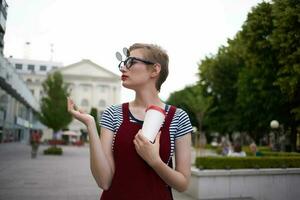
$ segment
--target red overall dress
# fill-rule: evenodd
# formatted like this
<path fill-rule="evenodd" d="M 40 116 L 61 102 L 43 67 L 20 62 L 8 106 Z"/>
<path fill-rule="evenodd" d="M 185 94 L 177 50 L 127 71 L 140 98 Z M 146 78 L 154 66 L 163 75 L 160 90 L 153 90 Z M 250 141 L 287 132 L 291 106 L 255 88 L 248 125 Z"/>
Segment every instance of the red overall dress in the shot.
<path fill-rule="evenodd" d="M 115 173 L 110 188 L 102 194 L 101 200 L 173 200 L 172 196 L 171 189 L 157 174 L 137 153 L 133 141 L 136 134 L 142 126 L 141 124 L 130 122 L 129 115 L 129 104 L 127 103 L 122 104 L 123 121 L 116 135 L 114 143 L 113 151 L 115 166 Z M 172 120 L 176 109 L 175 107 L 171 106 L 165 120 L 163 127 L 161 128 L 160 147 L 160 157 L 167 165 L 169 160 L 169 166 L 171 167 L 172 160 L 170 159 L 171 147 L 169 129 Z"/>

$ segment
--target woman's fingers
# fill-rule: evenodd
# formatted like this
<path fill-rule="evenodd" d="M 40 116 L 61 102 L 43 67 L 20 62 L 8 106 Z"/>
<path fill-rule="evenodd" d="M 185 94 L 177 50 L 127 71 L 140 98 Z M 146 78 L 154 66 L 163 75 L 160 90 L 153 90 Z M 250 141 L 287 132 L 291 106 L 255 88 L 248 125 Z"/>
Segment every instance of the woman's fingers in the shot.
<path fill-rule="evenodd" d="M 74 109 L 75 105 L 72 99 L 68 97 L 67 101 L 68 103 L 68 110 L 70 110 Z"/>
<path fill-rule="evenodd" d="M 73 100 L 69 97 L 67 98 L 67 102 L 68 106 L 67 104 L 68 110 L 70 112 L 73 110 L 77 111 L 78 109 L 78 108 L 75 104 Z M 82 109 L 81 111 L 80 109 L 80 113 L 83 113 Z"/>
<path fill-rule="evenodd" d="M 74 103 L 72 99 L 69 97 L 67 99 L 67 106 L 68 112 L 74 116 L 75 117 L 80 113 L 82 113 L 80 114 L 85 113 L 81 110 L 80 109 L 78 113 L 78 109 L 77 107 Z"/>
<path fill-rule="evenodd" d="M 146 137 L 142 135 L 141 129 L 135 136 L 134 141 L 134 143 L 140 147 L 149 143 L 150 143 Z"/>
<path fill-rule="evenodd" d="M 78 110 L 81 114 L 85 113 L 82 109 L 78 109 Z"/>

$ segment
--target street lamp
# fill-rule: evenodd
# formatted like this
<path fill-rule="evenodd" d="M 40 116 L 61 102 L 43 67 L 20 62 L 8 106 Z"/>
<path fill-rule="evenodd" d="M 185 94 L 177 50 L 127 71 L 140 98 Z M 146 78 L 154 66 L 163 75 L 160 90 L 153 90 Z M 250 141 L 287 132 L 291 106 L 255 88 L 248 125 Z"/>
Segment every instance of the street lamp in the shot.
<path fill-rule="evenodd" d="M 279 126 L 279 122 L 276 120 L 272 120 L 270 123 L 270 127 L 273 129 L 277 129 Z"/>
<path fill-rule="evenodd" d="M 278 135 L 278 131 L 277 133 L 279 126 L 279 122 L 277 120 L 273 120 L 270 122 L 270 126 L 274 131 L 275 141 L 274 148 L 275 150 L 279 150 L 278 137 L 279 137 Z"/>

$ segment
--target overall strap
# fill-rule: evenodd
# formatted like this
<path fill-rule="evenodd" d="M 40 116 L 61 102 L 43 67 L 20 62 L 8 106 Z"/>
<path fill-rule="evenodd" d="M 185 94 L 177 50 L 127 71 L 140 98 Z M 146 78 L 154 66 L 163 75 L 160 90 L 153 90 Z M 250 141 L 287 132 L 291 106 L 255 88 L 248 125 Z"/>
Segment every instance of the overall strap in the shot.
<path fill-rule="evenodd" d="M 123 103 L 122 106 L 122 110 L 123 120 L 126 121 L 124 120 L 129 121 L 130 121 L 129 116 L 129 102 L 125 102 L 127 103 Z"/>
<path fill-rule="evenodd" d="M 169 129 L 170 125 L 172 121 L 176 111 L 176 107 L 171 105 L 171 106 L 168 113 L 166 118 L 165 121 L 165 127 Z"/>

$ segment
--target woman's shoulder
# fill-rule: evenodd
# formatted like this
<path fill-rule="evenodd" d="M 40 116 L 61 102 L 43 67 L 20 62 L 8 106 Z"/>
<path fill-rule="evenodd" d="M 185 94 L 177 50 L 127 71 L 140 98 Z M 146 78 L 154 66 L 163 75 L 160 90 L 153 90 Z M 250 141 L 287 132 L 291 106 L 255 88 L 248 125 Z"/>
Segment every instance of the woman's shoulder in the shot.
<path fill-rule="evenodd" d="M 183 109 L 172 105 L 166 104 L 166 107 L 168 107 L 168 112 L 170 110 L 171 106 L 175 108 L 176 109 L 175 112 L 175 116 L 180 117 L 188 115 L 187 114 L 187 112 L 183 110 Z"/>
<path fill-rule="evenodd" d="M 108 113 L 113 114 L 117 112 L 121 112 L 122 108 L 122 104 L 114 104 L 110 105 L 104 109 L 104 113 Z"/>
<path fill-rule="evenodd" d="M 107 106 L 106 109 L 110 110 L 114 110 L 120 108 L 122 108 L 122 104 L 114 104 Z"/>

